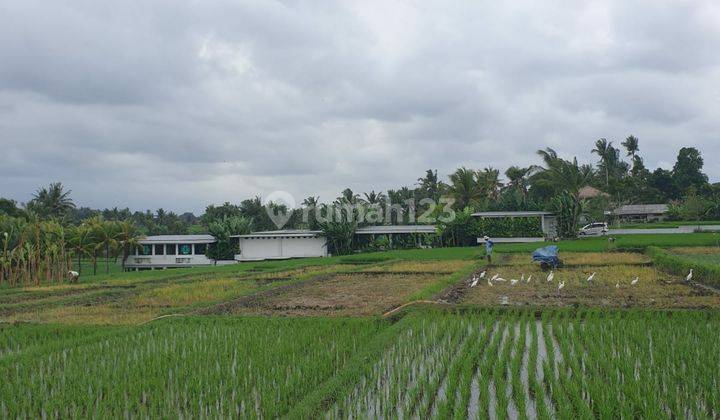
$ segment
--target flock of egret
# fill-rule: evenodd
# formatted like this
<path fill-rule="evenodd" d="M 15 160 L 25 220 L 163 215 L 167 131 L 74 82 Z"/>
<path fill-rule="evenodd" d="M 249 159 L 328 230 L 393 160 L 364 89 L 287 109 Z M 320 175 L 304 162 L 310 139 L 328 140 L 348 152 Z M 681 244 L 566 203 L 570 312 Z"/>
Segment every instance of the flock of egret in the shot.
<path fill-rule="evenodd" d="M 523 282 L 530 283 L 533 276 L 529 275 L 526 279 L 523 272 L 520 279 L 510 279 L 509 284 L 514 287 L 518 283 Z M 482 279 L 486 276 L 486 271 L 482 271 L 479 275 L 473 274 L 471 280 L 470 287 L 475 287 L 479 282 Z M 503 282 L 508 281 L 500 276 L 498 272 L 487 280 L 488 286 L 493 286 L 495 282 Z M 635 276 L 630 282 L 630 286 L 636 286 L 640 281 L 639 276 Z M 550 271 L 546 278 L 546 282 L 552 282 L 555 276 L 553 271 Z M 688 282 L 693 278 L 693 269 L 691 269 L 685 278 L 685 281 Z M 598 273 L 594 272 L 587 277 L 586 282 L 592 282 L 597 274 Z M 565 281 L 563 280 L 558 283 L 558 291 L 562 290 L 565 286 Z M 617 281 L 615 287 L 620 289 L 621 285 L 620 281 Z"/>

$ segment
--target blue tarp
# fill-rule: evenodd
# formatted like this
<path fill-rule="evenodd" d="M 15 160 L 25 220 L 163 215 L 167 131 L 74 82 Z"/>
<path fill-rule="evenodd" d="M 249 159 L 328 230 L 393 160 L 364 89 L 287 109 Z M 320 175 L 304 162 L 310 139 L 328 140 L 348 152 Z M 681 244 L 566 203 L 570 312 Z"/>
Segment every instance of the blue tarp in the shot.
<path fill-rule="evenodd" d="M 539 262 L 545 262 L 555 267 L 559 266 L 558 249 L 558 245 L 551 245 L 545 247 L 536 249 L 532 254 L 532 260 Z"/>

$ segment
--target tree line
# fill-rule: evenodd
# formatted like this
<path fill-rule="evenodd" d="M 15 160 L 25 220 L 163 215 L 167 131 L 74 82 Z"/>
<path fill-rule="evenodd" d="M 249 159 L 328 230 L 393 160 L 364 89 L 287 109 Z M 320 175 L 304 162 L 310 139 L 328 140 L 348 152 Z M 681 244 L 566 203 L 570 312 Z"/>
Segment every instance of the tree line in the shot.
<path fill-rule="evenodd" d="M 459 167 L 443 181 L 436 170 L 428 169 L 413 186 L 404 186 L 384 192 L 373 190 L 360 194 L 346 188 L 334 201 L 322 203 L 317 196 L 307 197 L 298 209 L 288 209 L 282 204 L 268 203 L 273 210 L 290 214 L 284 228 L 323 230 L 333 253 L 348 253 L 360 247 L 376 250 L 378 243 L 357 244 L 354 231 L 364 224 L 396 224 L 423 223 L 412 216 L 432 210 L 422 199 L 437 203 L 443 198 L 451 198 L 455 220 L 438 223 L 438 234 L 424 240 L 432 245 L 466 245 L 471 244 L 478 230 L 494 229 L 468 216 L 474 211 L 550 210 L 558 215 L 560 236 L 573 237 L 580 221 L 602 220 L 606 211 L 620 204 L 649 203 L 670 203 L 672 217 L 680 219 L 720 219 L 720 183 L 711 184 L 702 170 L 704 163 L 700 151 L 692 147 L 681 147 L 672 169 L 647 168 L 640 153 L 640 140 L 633 135 L 618 144 L 603 138 L 596 141 L 589 153 L 596 158 L 595 164 L 579 164 L 577 158 L 566 159 L 550 148 L 538 150 L 539 163 L 527 166 L 511 166 L 504 171 L 489 166 L 482 168 Z M 220 259 L 232 258 L 235 250 L 230 235 L 277 229 L 260 197 L 253 197 L 236 204 L 209 205 L 200 217 L 190 213 L 178 214 L 163 209 L 132 212 L 129 208 L 97 209 L 76 206 L 68 189 L 58 182 L 38 189 L 28 203 L 22 205 L 8 198 L 0 198 L 0 230 L 3 234 L 2 281 L 14 282 L 54 281 L 61 277 L 59 273 L 73 266 L 79 267 L 81 259 L 90 259 L 95 273 L 98 258 L 105 256 L 105 271 L 109 271 L 108 259 L 127 255 L 141 238 L 147 235 L 208 233 L 218 238 L 218 243 L 208 249 L 209 257 Z M 348 204 L 365 212 L 376 209 L 383 213 L 390 205 L 398 208 L 381 221 L 357 220 L 348 208 Z M 505 222 L 503 229 L 520 233 L 535 229 L 532 224 L 519 221 L 515 223 Z M 583 197 L 581 193 L 588 186 L 602 192 L 591 197 Z M 418 242 L 398 240 L 394 246 L 415 246 Z M 323 212 L 337 214 L 332 220 L 316 217 Z M 308 218 L 307 208 L 320 209 Z M 439 206 L 432 212 L 435 217 L 443 208 Z M 9 267 L 19 267 L 12 273 Z"/>

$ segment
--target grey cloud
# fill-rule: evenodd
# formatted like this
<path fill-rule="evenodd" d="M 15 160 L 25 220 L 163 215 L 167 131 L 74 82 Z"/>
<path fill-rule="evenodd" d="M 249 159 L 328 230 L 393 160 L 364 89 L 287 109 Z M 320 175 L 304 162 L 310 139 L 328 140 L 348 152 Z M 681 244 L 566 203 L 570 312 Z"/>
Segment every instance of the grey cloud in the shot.
<path fill-rule="evenodd" d="M 549 146 L 568 156 L 592 163 L 591 143 L 600 136 L 619 141 L 631 133 L 641 138 L 641 152 L 649 165 L 673 161 L 680 146 L 697 145 L 706 157 L 706 169 L 712 180 L 720 177 L 720 167 L 710 157 L 718 153 L 717 135 L 720 131 L 720 9 L 715 2 L 581 2 L 561 4 L 528 1 L 506 5 L 495 2 L 454 3 L 440 2 L 368 2 L 346 3 L 231 1 L 182 3 L 167 0 L 156 2 L 66 2 L 6 1 L 0 7 L 0 195 L 25 201 L 38 185 L 59 179 L 69 185 L 79 203 L 98 207 L 119 205 L 199 211 L 210 202 L 234 201 L 282 188 L 301 198 L 313 194 L 329 200 L 348 185 L 355 190 L 381 190 L 414 183 L 427 167 L 446 175 L 459 165 L 501 167 L 538 162 L 535 150 Z"/>

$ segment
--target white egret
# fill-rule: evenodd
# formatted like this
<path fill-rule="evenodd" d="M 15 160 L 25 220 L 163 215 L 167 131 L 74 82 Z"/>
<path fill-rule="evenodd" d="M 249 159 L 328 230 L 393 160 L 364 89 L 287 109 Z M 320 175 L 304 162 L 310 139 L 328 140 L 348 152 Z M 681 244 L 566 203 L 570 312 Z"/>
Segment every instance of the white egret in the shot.
<path fill-rule="evenodd" d="M 487 281 L 487 283 L 489 286 L 493 286 L 493 284 L 489 278 Z"/>
<path fill-rule="evenodd" d="M 511 279 L 510 281 L 510 285 L 513 286 L 519 281 L 516 279 Z"/>
<path fill-rule="evenodd" d="M 596 272 L 593 272 L 587 279 L 588 282 L 592 281 L 594 278 L 596 274 Z"/>
<path fill-rule="evenodd" d="M 616 288 L 620 288 L 620 284 L 619 281 L 618 281 L 615 286 Z"/>
<path fill-rule="evenodd" d="M 547 282 L 551 282 L 553 280 L 554 276 L 554 272 L 552 271 L 551 270 L 547 277 Z"/>
<path fill-rule="evenodd" d="M 486 273 L 486 271 L 482 271 L 484 272 L 481 272 L 479 278 L 481 279 L 485 277 Z"/>
<path fill-rule="evenodd" d="M 499 273 L 496 273 L 491 279 L 492 281 L 496 280 L 499 276 Z"/>
<path fill-rule="evenodd" d="M 687 281 L 685 282 L 689 282 L 692 279 L 693 275 L 693 269 L 691 268 L 688 274 L 685 279 Z"/>
<path fill-rule="evenodd" d="M 639 276 L 637 276 L 631 281 L 631 285 L 636 285 L 639 281 Z"/>
<path fill-rule="evenodd" d="M 525 279 L 524 273 L 521 273 L 521 277 L 520 281 L 524 281 Z"/>
<path fill-rule="evenodd" d="M 470 286 L 470 287 L 474 287 L 478 284 L 479 280 L 478 278 L 473 278 L 473 280 Z"/>
<path fill-rule="evenodd" d="M 558 285 L 558 290 L 560 291 L 563 287 L 564 289 L 565 284 L 564 280 L 562 281 L 560 281 Z"/>
<path fill-rule="evenodd" d="M 529 276 L 526 280 L 526 281 L 528 284 L 531 280 L 533 276 L 534 275 L 529 275 Z"/>
<path fill-rule="evenodd" d="M 495 279 L 495 281 L 499 281 L 503 282 L 507 281 L 507 280 L 501 277 L 499 277 Z"/>

